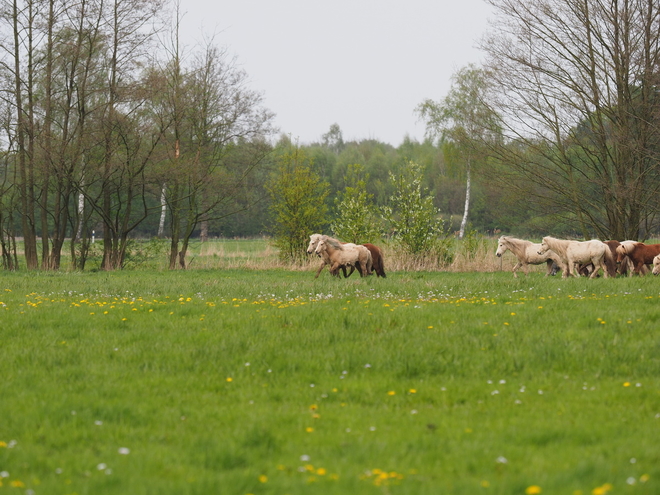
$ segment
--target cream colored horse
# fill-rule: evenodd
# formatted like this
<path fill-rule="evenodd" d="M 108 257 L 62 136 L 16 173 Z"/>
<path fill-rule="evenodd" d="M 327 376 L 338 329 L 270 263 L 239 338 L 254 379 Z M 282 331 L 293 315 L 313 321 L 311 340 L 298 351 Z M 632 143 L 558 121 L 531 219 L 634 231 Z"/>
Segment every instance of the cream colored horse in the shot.
<path fill-rule="evenodd" d="M 508 250 L 512 252 L 517 258 L 518 262 L 513 268 L 513 275 L 517 278 L 517 270 L 523 267 L 525 275 L 528 275 L 529 265 L 538 265 L 543 263 L 547 263 L 547 269 L 546 276 L 552 273 L 554 263 L 557 264 L 560 270 L 564 271 L 563 263 L 559 257 L 551 250 L 542 255 L 538 253 L 542 245 L 529 241 L 507 236 L 501 236 L 498 240 L 498 246 L 496 254 L 499 258 Z"/>
<path fill-rule="evenodd" d="M 333 275 L 338 275 L 339 268 L 347 266 L 355 266 L 363 277 L 371 274 L 373 260 L 370 251 L 365 246 L 348 243 L 343 244 L 338 240 L 328 236 L 323 236 L 318 242 L 315 252 L 320 255 L 323 259 L 327 256 L 330 261 L 330 273 Z"/>
<path fill-rule="evenodd" d="M 576 264 L 593 263 L 594 269 L 589 278 L 594 278 L 598 275 L 598 271 L 602 268 L 605 279 L 609 276 L 605 260 L 607 255 L 612 256 L 609 248 L 606 244 L 599 240 L 580 241 L 557 239 L 553 237 L 547 236 L 543 238 L 538 254 L 542 255 L 551 250 L 559 256 L 565 266 L 565 270 L 562 276 L 564 278 L 572 275 L 579 276 L 577 269 Z"/>
<path fill-rule="evenodd" d="M 328 237 L 321 234 L 311 234 L 310 237 L 310 241 L 306 253 L 310 254 L 314 253 L 319 243 L 323 237 Z M 328 254 L 325 250 L 321 253 L 318 253 L 322 260 L 322 262 L 317 271 L 314 278 L 318 278 L 321 272 L 326 265 L 331 265 L 331 261 Z M 344 266 L 343 269 L 344 275 L 346 278 L 346 271 Z"/>
<path fill-rule="evenodd" d="M 652 271 L 653 275 L 659 275 L 660 273 L 660 255 L 658 255 L 654 257 L 653 262 L 653 267 Z"/>

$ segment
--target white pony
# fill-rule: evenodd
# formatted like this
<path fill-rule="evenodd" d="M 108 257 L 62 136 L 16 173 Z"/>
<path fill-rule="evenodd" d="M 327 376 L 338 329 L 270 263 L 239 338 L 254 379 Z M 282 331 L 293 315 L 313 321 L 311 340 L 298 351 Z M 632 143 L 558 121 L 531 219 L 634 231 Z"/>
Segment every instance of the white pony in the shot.
<path fill-rule="evenodd" d="M 594 269 L 590 276 L 591 279 L 597 276 L 599 269 L 602 269 L 605 279 L 609 276 L 605 261 L 605 257 L 609 254 L 611 257 L 611 252 L 608 246 L 600 240 L 579 241 L 558 239 L 548 236 L 542 239 L 541 248 L 537 253 L 541 255 L 551 250 L 555 252 L 561 259 L 565 266 L 565 270 L 562 276 L 564 278 L 572 275 L 579 276 L 576 267 L 576 263 L 593 263 Z"/>
<path fill-rule="evenodd" d="M 656 256 L 655 256 L 653 260 L 653 267 L 652 271 L 653 275 L 659 275 L 660 273 L 660 254 Z"/>
<path fill-rule="evenodd" d="M 564 267 L 562 262 L 558 255 L 551 250 L 542 255 L 538 253 L 541 248 L 541 244 L 533 243 L 529 241 L 507 236 L 501 236 L 498 241 L 498 246 L 496 254 L 500 258 L 508 249 L 517 257 L 518 262 L 513 268 L 513 275 L 517 278 L 517 270 L 523 267 L 525 275 L 528 275 L 529 265 L 538 265 L 543 263 L 547 263 L 547 268 L 546 277 L 553 272 L 553 264 L 556 263 L 561 270 L 564 271 Z"/>
<path fill-rule="evenodd" d="M 348 243 L 343 244 L 338 240 L 328 236 L 322 236 L 317 245 L 315 252 L 325 259 L 326 255 L 329 260 L 331 275 L 338 275 L 339 267 L 352 266 L 358 269 L 362 277 L 372 274 L 371 273 L 373 263 L 371 253 L 365 246 Z"/>

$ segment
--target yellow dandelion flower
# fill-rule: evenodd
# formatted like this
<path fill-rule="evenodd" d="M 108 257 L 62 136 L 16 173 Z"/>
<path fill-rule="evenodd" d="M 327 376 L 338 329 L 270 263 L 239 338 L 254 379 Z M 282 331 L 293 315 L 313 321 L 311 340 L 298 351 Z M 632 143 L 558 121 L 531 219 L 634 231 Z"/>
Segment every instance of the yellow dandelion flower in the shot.
<path fill-rule="evenodd" d="M 484 480 L 482 481 L 480 482 L 482 483 L 480 483 L 482 487 L 486 488 L 490 486 L 490 483 L 488 481 Z"/>
<path fill-rule="evenodd" d="M 410 389 L 409 392 L 411 394 L 415 394 L 417 392 L 416 389 Z"/>
<path fill-rule="evenodd" d="M 7 443 L 3 441 L 0 441 L 0 448 L 5 448 L 7 447 Z"/>
<path fill-rule="evenodd" d="M 639 478 L 640 482 L 644 483 L 648 481 L 650 478 L 651 477 L 647 474 L 644 474 Z"/>
<path fill-rule="evenodd" d="M 322 476 L 326 474 L 327 472 L 328 471 L 324 468 L 318 468 L 316 472 L 317 474 Z"/>
<path fill-rule="evenodd" d="M 628 387 L 630 386 L 630 382 L 624 382 L 623 385 L 624 387 Z"/>
<path fill-rule="evenodd" d="M 233 380 L 233 378 L 231 377 L 227 377 L 226 380 L 228 382 L 232 382 Z"/>
<path fill-rule="evenodd" d="M 306 427 L 305 431 L 309 433 L 313 432 L 314 430 L 314 428 L 310 427 Z"/>
<path fill-rule="evenodd" d="M 12 487 L 21 488 L 25 487 L 25 483 L 19 480 L 15 480 L 10 483 L 10 484 Z"/>
<path fill-rule="evenodd" d="M 537 485 L 532 485 L 528 487 L 527 487 L 525 491 L 525 492 L 527 495 L 531 495 L 540 494 L 542 491 L 541 487 Z"/>
<path fill-rule="evenodd" d="M 268 477 L 265 475 L 260 475 L 258 479 L 259 479 L 259 482 L 264 483 L 266 483 L 268 481 Z"/>
<path fill-rule="evenodd" d="M 434 328 L 431 324 L 431 326 L 426 327 L 429 329 L 433 329 Z"/>
<path fill-rule="evenodd" d="M 318 406 L 316 404 L 312 404 L 310 407 L 310 410 L 314 411 L 318 409 Z"/>
<path fill-rule="evenodd" d="M 390 396 L 393 396 L 397 393 L 394 391 L 389 391 L 386 393 Z"/>

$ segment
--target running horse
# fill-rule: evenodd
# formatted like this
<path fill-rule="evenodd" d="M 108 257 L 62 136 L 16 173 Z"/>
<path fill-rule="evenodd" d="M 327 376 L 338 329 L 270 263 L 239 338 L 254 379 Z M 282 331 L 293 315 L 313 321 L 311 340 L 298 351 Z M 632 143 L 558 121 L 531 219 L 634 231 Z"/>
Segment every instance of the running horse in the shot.
<path fill-rule="evenodd" d="M 546 262 L 547 268 L 546 276 L 553 274 L 555 264 L 563 271 L 561 259 L 552 251 L 548 251 L 542 255 L 538 254 L 542 244 L 535 244 L 530 241 L 507 236 L 501 236 L 498 240 L 498 246 L 496 254 L 499 258 L 508 250 L 512 252 L 519 261 L 513 268 L 513 274 L 516 279 L 518 277 L 517 272 L 522 266 L 526 275 L 528 275 L 529 265 L 538 265 Z"/>

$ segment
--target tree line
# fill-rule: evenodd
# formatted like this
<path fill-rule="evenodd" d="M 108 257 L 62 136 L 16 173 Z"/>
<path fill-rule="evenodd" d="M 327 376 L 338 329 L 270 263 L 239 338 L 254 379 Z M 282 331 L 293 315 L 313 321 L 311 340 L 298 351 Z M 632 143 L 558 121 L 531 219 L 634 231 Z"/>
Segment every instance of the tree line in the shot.
<path fill-rule="evenodd" d="M 131 239 L 160 237 L 168 239 L 170 268 L 185 267 L 188 243 L 194 238 L 272 235 L 284 255 L 294 260 L 310 232 L 321 231 L 363 242 L 386 235 L 413 252 L 437 250 L 444 236 L 474 231 L 537 236 L 548 234 L 601 239 L 644 239 L 658 233 L 660 174 L 660 5 L 649 0 L 489 0 L 497 15 L 482 42 L 485 62 L 459 69 L 454 75 L 449 93 L 439 100 L 427 99 L 414 110 L 427 126 L 427 137 L 421 142 L 405 137 L 398 148 L 374 139 L 346 143 L 337 123 L 315 143 L 302 143 L 273 127 L 273 115 L 263 104 L 262 95 L 247 85 L 247 76 L 227 50 L 210 41 L 192 50 L 178 42 L 179 5 L 168 11 L 163 0 L 7 0 L 0 5 L 0 133 L 0 246 L 4 268 L 60 269 L 63 248 L 67 248 L 73 269 L 84 269 L 93 236 L 102 240 L 104 270 L 122 268 Z M 423 239 L 439 241 L 430 249 Z"/>

